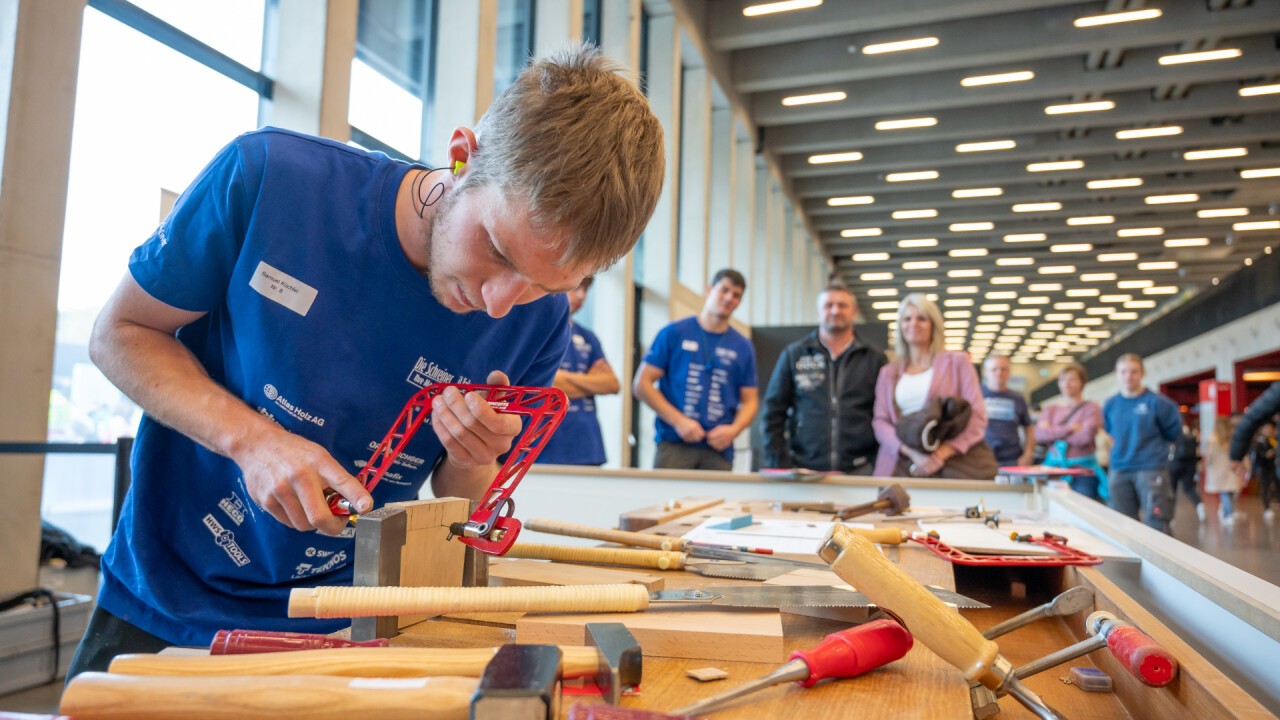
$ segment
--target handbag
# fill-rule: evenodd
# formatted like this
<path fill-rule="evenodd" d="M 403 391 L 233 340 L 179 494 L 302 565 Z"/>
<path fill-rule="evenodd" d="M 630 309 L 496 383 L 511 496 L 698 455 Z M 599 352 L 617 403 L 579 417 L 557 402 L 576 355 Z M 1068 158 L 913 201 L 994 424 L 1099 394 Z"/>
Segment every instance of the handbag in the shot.
<path fill-rule="evenodd" d="M 968 424 L 973 411 L 967 400 L 959 397 L 932 398 L 921 410 L 901 417 L 894 427 L 901 443 L 920 452 L 933 453 L 942 443 L 959 435 Z"/>

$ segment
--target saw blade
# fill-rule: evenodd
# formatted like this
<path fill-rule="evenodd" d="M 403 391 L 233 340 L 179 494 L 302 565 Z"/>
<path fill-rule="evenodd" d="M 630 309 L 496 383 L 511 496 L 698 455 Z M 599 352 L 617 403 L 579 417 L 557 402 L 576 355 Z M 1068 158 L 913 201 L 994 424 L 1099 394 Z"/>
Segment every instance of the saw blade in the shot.
<path fill-rule="evenodd" d="M 730 586 L 683 590 L 667 590 L 650 593 L 650 602 L 707 603 L 723 606 L 770 608 L 797 607 L 877 607 L 864 593 L 828 586 L 762 586 Z M 984 608 L 990 606 L 949 591 L 941 591 L 951 597 L 939 597 L 949 605 L 965 608 Z M 932 593 L 939 594 L 937 589 L 929 588 Z"/>
<path fill-rule="evenodd" d="M 788 573 L 790 569 L 782 566 L 770 565 L 708 562 L 685 564 L 685 570 L 708 577 L 727 578 L 763 581 Z"/>

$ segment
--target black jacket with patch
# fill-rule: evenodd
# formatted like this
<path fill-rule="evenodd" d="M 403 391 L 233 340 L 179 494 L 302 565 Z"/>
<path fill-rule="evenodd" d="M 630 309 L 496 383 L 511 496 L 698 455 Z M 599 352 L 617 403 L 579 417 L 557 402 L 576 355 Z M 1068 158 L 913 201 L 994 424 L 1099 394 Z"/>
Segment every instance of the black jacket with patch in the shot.
<path fill-rule="evenodd" d="M 875 388 L 880 368 L 888 362 L 884 353 L 857 340 L 834 362 L 815 332 L 787 346 L 778 359 L 765 396 L 764 430 L 766 467 L 803 468 L 822 471 L 834 470 L 849 472 L 874 462 L 878 448 L 871 424 L 875 397 Z"/>

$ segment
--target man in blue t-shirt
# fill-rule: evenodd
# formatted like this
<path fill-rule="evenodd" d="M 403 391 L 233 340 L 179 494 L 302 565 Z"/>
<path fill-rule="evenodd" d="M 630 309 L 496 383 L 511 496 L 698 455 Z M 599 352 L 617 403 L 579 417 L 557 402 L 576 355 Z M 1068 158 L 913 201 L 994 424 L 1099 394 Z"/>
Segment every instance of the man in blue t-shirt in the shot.
<path fill-rule="evenodd" d="M 620 384 L 617 375 L 605 358 L 598 338 L 589 329 L 571 321 L 571 338 L 554 381 L 554 386 L 564 391 L 570 402 L 564 419 L 537 459 L 539 464 L 602 465 L 606 460 L 601 431 L 596 412 L 595 397 L 599 395 L 611 395 L 619 392 Z M 576 315 L 584 303 L 594 277 L 586 277 L 578 288 L 567 294 L 571 316 Z"/>
<path fill-rule="evenodd" d="M 732 470 L 733 440 L 750 425 L 758 406 L 755 353 L 750 341 L 730 326 L 730 317 L 740 303 L 746 287 L 746 280 L 737 270 L 723 269 L 715 273 L 700 314 L 664 326 L 655 339 L 636 374 L 633 385 L 636 396 L 657 412 L 655 468 L 677 469 Z"/>
<path fill-rule="evenodd" d="M 414 436 L 371 494 L 353 478 L 376 449 L 408 398 L 431 382 L 549 385 L 570 337 L 565 293 L 630 250 L 654 209 L 664 170 L 661 128 L 640 92 L 591 46 L 580 45 L 531 64 L 472 129 L 456 128 L 447 149 L 448 167 L 432 170 L 328 140 L 271 128 L 244 134 L 221 151 L 184 192 L 163 224 L 131 255 L 128 272 L 95 323 L 89 352 L 106 375 L 145 410 L 132 455 L 132 484 L 104 563 L 100 599 L 68 675 L 102 669 L 120 652 L 154 652 L 170 644 L 205 645 L 223 627 L 332 633 L 348 623 L 340 620 L 290 620 L 286 608 L 291 588 L 352 583 L 353 529 L 329 511 L 325 492 L 341 494 L 359 513 L 392 501 L 413 500 L 428 480 L 434 495 L 482 498 L 523 423 L 518 416 L 497 413 L 479 396 L 449 388 L 434 399 L 429 425 Z"/>
<path fill-rule="evenodd" d="M 1108 476 L 1111 508 L 1139 520 L 1139 509 L 1144 523 L 1169 534 L 1175 507 L 1175 498 L 1169 472 L 1170 447 L 1181 434 L 1182 423 L 1177 406 L 1168 398 L 1150 391 L 1143 386 L 1144 370 L 1142 359 L 1138 355 L 1130 353 L 1121 356 L 1116 363 L 1116 374 L 1121 390 L 1103 404 L 1104 429 L 1113 438 Z"/>
<path fill-rule="evenodd" d="M 1022 394 L 1008 389 L 1008 383 L 1011 373 L 1011 363 L 1007 356 L 993 354 L 984 359 L 982 391 L 987 410 L 988 423 L 984 438 L 995 455 L 999 466 L 1030 465 L 1034 453 L 1035 441 L 1031 419 L 1026 401 Z"/>

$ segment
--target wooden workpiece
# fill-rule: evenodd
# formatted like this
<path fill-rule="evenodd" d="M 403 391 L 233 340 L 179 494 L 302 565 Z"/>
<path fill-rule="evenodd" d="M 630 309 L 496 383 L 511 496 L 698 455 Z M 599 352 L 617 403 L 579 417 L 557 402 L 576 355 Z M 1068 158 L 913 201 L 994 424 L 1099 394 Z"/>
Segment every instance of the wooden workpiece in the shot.
<path fill-rule="evenodd" d="M 576 585 L 595 584 L 640 584 L 651 592 L 665 589 L 665 579 L 661 574 L 628 570 L 562 563 L 545 562 L 534 560 L 496 558 L 491 560 L 489 568 L 490 586 Z"/>

